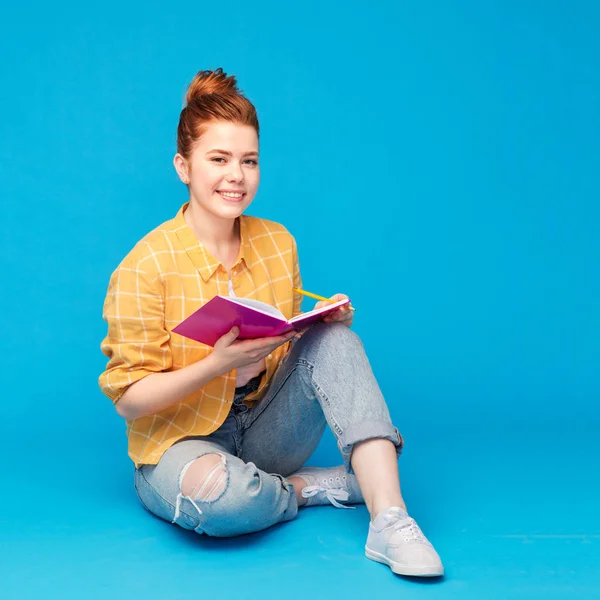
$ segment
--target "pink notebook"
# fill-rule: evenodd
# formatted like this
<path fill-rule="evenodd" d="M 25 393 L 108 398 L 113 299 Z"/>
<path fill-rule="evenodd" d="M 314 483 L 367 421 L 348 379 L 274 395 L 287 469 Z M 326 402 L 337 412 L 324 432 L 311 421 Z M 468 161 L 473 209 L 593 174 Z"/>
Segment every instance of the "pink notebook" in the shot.
<path fill-rule="evenodd" d="M 172 332 L 213 347 L 218 339 L 237 325 L 240 329 L 239 339 L 252 339 L 280 335 L 293 330 L 299 331 L 319 321 L 326 315 L 349 303 L 348 298 L 324 307 L 299 315 L 289 320 L 279 311 L 271 305 L 252 299 L 234 297 L 216 296 L 174 328 Z"/>

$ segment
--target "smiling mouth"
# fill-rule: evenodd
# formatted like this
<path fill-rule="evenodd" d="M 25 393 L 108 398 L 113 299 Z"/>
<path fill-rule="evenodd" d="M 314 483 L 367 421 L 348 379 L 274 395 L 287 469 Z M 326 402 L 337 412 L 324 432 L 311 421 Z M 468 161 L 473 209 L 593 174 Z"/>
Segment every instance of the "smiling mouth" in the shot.
<path fill-rule="evenodd" d="M 246 194 L 243 192 L 229 192 L 217 191 L 217 193 L 227 200 L 239 201 L 243 199 L 244 198 Z"/>

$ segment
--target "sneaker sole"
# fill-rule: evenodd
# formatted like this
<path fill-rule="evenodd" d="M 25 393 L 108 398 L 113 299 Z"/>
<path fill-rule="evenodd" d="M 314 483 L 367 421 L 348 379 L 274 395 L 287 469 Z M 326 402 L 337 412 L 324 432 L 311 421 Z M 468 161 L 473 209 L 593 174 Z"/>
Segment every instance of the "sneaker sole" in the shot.
<path fill-rule="evenodd" d="M 393 572 L 399 575 L 426 577 L 436 577 L 444 575 L 444 570 L 443 566 L 412 566 L 402 565 L 377 552 L 371 550 L 367 547 L 365 547 L 365 556 L 372 560 L 389 566 Z"/>

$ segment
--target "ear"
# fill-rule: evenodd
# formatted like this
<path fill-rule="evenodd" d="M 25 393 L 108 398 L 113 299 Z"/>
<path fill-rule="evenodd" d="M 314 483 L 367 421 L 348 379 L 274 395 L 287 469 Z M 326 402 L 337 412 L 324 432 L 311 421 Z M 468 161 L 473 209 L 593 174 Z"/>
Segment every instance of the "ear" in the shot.
<path fill-rule="evenodd" d="M 186 185 L 190 183 L 189 170 L 188 162 L 186 160 L 181 154 L 178 153 L 174 156 L 173 163 L 176 171 L 178 175 L 182 182 Z"/>

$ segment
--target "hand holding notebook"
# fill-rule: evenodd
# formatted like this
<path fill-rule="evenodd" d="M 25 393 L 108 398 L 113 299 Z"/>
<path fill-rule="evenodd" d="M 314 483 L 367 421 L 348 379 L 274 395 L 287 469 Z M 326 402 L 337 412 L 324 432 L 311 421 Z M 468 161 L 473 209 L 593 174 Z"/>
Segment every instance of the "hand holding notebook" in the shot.
<path fill-rule="evenodd" d="M 213 347 L 219 338 L 228 332 L 235 326 L 239 327 L 238 340 L 278 336 L 294 330 L 299 331 L 319 321 L 327 315 L 350 303 L 349 299 L 344 299 L 296 316 L 288 320 L 281 312 L 271 305 L 253 299 L 234 297 L 216 296 L 174 328 L 173 332 L 186 337 Z"/>

